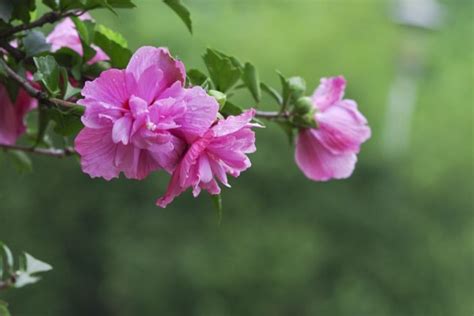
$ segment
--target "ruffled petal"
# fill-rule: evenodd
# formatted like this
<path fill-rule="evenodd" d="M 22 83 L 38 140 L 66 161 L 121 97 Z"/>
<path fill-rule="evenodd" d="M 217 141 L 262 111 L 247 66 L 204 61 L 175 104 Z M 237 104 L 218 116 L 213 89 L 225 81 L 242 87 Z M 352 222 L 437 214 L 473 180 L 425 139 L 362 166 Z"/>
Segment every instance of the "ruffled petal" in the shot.
<path fill-rule="evenodd" d="M 211 97 L 200 87 L 192 87 L 194 88 L 184 90 L 183 97 L 177 100 L 183 101 L 186 106 L 186 112 L 180 117 L 176 119 L 176 123 L 180 125 L 180 127 L 177 132 L 191 144 L 196 138 L 204 135 L 216 119 L 219 107 L 219 105 L 215 99 L 216 98 Z"/>
<path fill-rule="evenodd" d="M 319 127 L 314 133 L 322 145 L 324 145 L 332 154 L 357 153 L 360 151 L 360 145 L 371 137 L 371 129 L 366 125 L 367 121 L 363 115 L 358 111 L 356 103 L 352 101 L 342 101 L 337 105 L 329 108 L 325 111 L 317 114 L 316 117 Z"/>
<path fill-rule="evenodd" d="M 112 141 L 111 128 L 93 129 L 87 127 L 82 129 L 75 140 L 75 148 L 81 157 L 81 166 L 83 171 L 93 177 L 101 177 L 107 180 L 118 177 L 119 171 L 115 165 L 115 158 L 117 147 L 117 145 Z"/>
<path fill-rule="evenodd" d="M 114 69 L 110 69 L 101 73 L 101 75 L 95 80 L 86 82 L 84 87 L 81 92 L 84 97 L 92 99 L 122 108 L 126 106 L 128 102 L 129 94 L 127 87 L 126 73 L 122 70 Z M 82 105 L 89 105 L 86 103 Z"/>
<path fill-rule="evenodd" d="M 151 66 L 157 66 L 162 71 L 163 75 L 160 85 L 163 89 L 163 90 L 172 85 L 174 82 L 179 81 L 184 85 L 186 74 L 184 66 L 182 62 L 174 59 L 166 48 L 160 48 L 145 46 L 137 50 L 132 57 L 126 69 L 127 73 L 132 73 L 137 82 L 146 70 Z"/>
<path fill-rule="evenodd" d="M 253 118 L 255 114 L 255 109 L 250 109 L 237 116 L 229 116 L 224 120 L 220 120 L 212 129 L 216 137 L 225 136 L 240 130 L 248 125 Z"/>
<path fill-rule="evenodd" d="M 126 146 L 129 142 L 132 129 L 132 125 L 133 121 L 131 116 L 130 115 L 126 115 L 116 121 L 115 122 L 112 129 L 112 138 L 114 143 L 122 143 Z"/>
<path fill-rule="evenodd" d="M 356 155 L 353 153 L 343 154 L 337 155 L 333 154 L 321 144 L 311 129 L 301 130 L 297 139 L 295 159 L 298 166 L 309 179 L 316 181 L 326 181 L 332 179 L 341 179 L 348 178 L 353 172 L 357 159 Z"/>
<path fill-rule="evenodd" d="M 341 100 L 344 95 L 346 84 L 346 79 L 342 76 L 337 76 L 339 77 L 322 78 L 319 86 L 314 93 L 312 99 L 315 105 L 319 110 L 324 111 L 325 109 Z"/>

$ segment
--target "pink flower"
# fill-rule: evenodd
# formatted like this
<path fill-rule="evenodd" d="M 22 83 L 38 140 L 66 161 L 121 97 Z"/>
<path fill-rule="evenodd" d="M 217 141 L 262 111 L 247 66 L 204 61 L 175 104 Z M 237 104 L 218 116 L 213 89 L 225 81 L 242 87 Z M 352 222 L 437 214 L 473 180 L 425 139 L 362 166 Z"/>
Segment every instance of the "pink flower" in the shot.
<path fill-rule="evenodd" d="M 193 187 L 193 194 L 196 198 L 202 189 L 206 190 L 211 194 L 216 195 L 220 193 L 220 188 L 217 181 L 230 188 L 227 178 L 227 174 L 237 177 L 244 171 L 250 167 L 251 163 L 246 154 L 255 152 L 255 135 L 251 128 L 259 125 L 249 123 L 255 115 L 255 110 L 251 109 L 238 116 L 230 116 L 224 120 L 220 120 L 201 137 L 195 140 L 189 148 L 179 164 L 173 173 L 167 191 L 164 196 L 157 200 L 157 205 L 164 208 L 177 196 L 189 188 Z"/>
<path fill-rule="evenodd" d="M 83 54 L 83 50 L 80 38 L 75 26 L 74 22 L 70 18 L 66 18 L 55 27 L 52 32 L 48 35 L 46 39 L 47 43 L 51 44 L 51 49 L 53 53 L 60 49 L 64 47 L 70 48 L 77 53 L 82 56 Z M 109 60 L 108 56 L 102 49 L 95 45 L 90 45 L 96 52 L 95 56 L 87 63 L 92 64 L 101 61 Z M 80 20 L 92 20 L 91 16 L 86 13 L 80 16 Z"/>
<path fill-rule="evenodd" d="M 307 177 L 316 181 L 326 181 L 332 179 L 340 179 L 349 177 L 353 172 L 357 159 L 356 155 L 359 151 L 361 144 L 370 138 L 371 132 L 366 119 L 357 109 L 357 105 L 355 101 L 343 99 L 346 82 L 343 76 L 339 77 L 323 78 L 320 85 L 315 92 L 312 98 L 316 111 L 315 118 L 319 128 L 311 129 L 302 129 L 299 133 L 296 146 L 296 163 Z"/>
<path fill-rule="evenodd" d="M 19 90 L 15 103 L 11 101 L 6 88 L 0 84 L 0 144 L 12 145 L 16 142 L 17 138 L 21 136 L 26 130 L 24 119 L 28 112 L 37 106 L 37 100 L 31 97 L 22 89 Z"/>
<path fill-rule="evenodd" d="M 112 69 L 102 72 L 99 78 L 85 84 L 82 94 L 85 98 L 77 102 L 87 107 L 82 118 L 85 128 L 80 132 L 75 141 L 76 150 L 81 156 L 81 163 L 83 171 L 93 177 L 102 177 L 108 180 L 117 177 L 122 171 L 127 178 L 144 179 L 150 172 L 160 169 L 172 172 L 181 156 L 187 142 L 191 142 L 202 136 L 216 119 L 218 108 L 217 102 L 200 87 L 189 89 L 183 88 L 186 73 L 182 63 L 172 58 L 166 48 L 142 47 L 134 54 L 125 70 Z"/>

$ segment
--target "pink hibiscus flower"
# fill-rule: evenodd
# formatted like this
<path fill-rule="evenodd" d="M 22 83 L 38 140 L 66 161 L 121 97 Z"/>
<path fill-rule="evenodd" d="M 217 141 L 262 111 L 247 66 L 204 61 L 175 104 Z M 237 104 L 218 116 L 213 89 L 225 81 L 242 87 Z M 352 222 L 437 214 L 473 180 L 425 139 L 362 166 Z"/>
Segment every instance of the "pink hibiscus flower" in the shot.
<path fill-rule="evenodd" d="M 193 196 L 197 197 L 202 189 L 206 190 L 211 194 L 216 195 L 220 193 L 220 188 L 217 181 L 230 188 L 227 178 L 227 174 L 237 177 L 244 171 L 250 167 L 251 163 L 246 154 L 255 152 L 255 135 L 251 128 L 259 125 L 249 123 L 255 115 L 255 110 L 251 109 L 238 116 L 230 116 L 224 120 L 220 120 L 201 137 L 195 140 L 189 148 L 174 172 L 170 181 L 167 191 L 164 196 L 157 200 L 157 205 L 164 208 L 170 203 L 179 195 L 187 189 L 193 187 Z"/>
<path fill-rule="evenodd" d="M 83 50 L 80 38 L 74 23 L 71 18 L 67 18 L 63 20 L 63 21 L 56 25 L 52 32 L 48 35 L 46 39 L 47 43 L 51 44 L 51 49 L 53 53 L 60 49 L 64 47 L 70 48 L 77 53 L 82 56 L 83 54 Z M 87 62 L 89 64 L 93 64 L 97 62 L 102 61 L 109 60 L 108 56 L 102 49 L 95 45 L 90 45 L 96 52 L 95 56 Z M 92 20 L 92 18 L 87 12 L 79 17 L 82 20 Z"/>
<path fill-rule="evenodd" d="M 76 138 L 75 147 L 81 158 L 82 170 L 93 177 L 102 177 L 108 180 L 117 177 L 122 171 L 127 178 L 143 179 L 151 172 L 162 168 L 172 173 L 187 143 L 204 135 L 216 118 L 219 106 L 215 99 L 207 95 L 205 91 L 199 87 L 184 89 L 185 73 L 184 65 L 171 57 L 166 48 L 142 47 L 134 54 L 125 70 L 112 69 L 102 72 L 99 78 L 85 84 L 82 94 L 85 98 L 77 102 L 87 107 L 82 118 L 85 127 Z"/>
<path fill-rule="evenodd" d="M 6 88 L 0 83 L 0 144 L 11 145 L 15 143 L 16 141 L 26 130 L 24 119 L 27 113 L 37 106 L 37 100 L 31 97 L 22 89 L 19 90 L 15 103 L 11 101 Z"/>
<path fill-rule="evenodd" d="M 332 179 L 341 179 L 349 177 L 353 172 L 357 159 L 356 155 L 359 151 L 361 144 L 370 138 L 371 132 L 366 119 L 357 109 L 357 105 L 355 101 L 343 99 L 346 81 L 343 77 L 334 77 L 330 78 L 323 78 L 320 85 L 312 96 L 313 104 L 316 109 L 315 119 L 319 128 L 301 129 L 297 139 L 295 159 L 298 166 L 308 178 L 317 181 L 326 181 Z"/>

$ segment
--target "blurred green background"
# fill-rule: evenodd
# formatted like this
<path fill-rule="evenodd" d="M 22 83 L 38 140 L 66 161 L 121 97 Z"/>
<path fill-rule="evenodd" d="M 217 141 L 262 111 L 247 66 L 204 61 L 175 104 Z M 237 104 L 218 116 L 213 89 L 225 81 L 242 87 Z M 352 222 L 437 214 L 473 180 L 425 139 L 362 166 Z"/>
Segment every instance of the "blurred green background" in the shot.
<path fill-rule="evenodd" d="M 302 75 L 313 90 L 322 76 L 344 74 L 349 82 L 347 97 L 357 100 L 373 130 L 373 138 L 364 145 L 352 179 L 317 184 L 306 179 L 294 164 L 293 151 L 283 133 L 274 125 L 258 131 L 258 151 L 250 157 L 254 167 L 232 182 L 233 188 L 223 193 L 225 208 L 221 225 L 207 195 L 195 200 L 188 191 L 165 210 L 154 207 L 154 200 L 164 192 L 168 177 L 159 173 L 142 182 L 91 180 L 73 159 L 59 160 L 36 157 L 32 174 L 18 175 L 6 160 L 0 162 L 0 237 L 16 251 L 25 250 L 53 265 L 55 271 L 45 274 L 42 283 L 3 294 L 1 298 L 10 302 L 12 315 L 194 315 L 198 316 L 271 315 L 352 315 L 403 316 L 472 315 L 474 311 L 473 134 L 474 8 L 472 0 L 443 1 L 443 23 L 431 31 L 398 25 L 392 18 L 393 2 L 370 0 L 224 0 L 187 0 L 193 16 L 195 35 L 190 37 L 181 21 L 159 1 L 136 0 L 137 8 L 115 16 L 104 10 L 93 14 L 97 21 L 123 33 L 133 50 L 142 45 L 167 46 L 190 67 L 204 68 L 199 56 L 210 46 L 256 64 L 264 80 L 277 86 L 276 68 L 288 75 Z M 411 111 L 388 112 L 389 93 L 400 75 L 416 87 L 416 98 Z M 249 96 L 240 95 L 238 102 L 253 105 Z M 402 110 L 407 107 L 395 98 Z"/>

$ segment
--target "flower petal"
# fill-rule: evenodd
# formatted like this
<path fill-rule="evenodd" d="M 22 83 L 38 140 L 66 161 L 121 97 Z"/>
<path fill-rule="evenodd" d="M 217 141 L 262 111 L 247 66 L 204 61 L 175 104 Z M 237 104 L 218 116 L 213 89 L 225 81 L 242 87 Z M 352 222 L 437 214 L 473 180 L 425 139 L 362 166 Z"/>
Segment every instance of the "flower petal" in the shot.
<path fill-rule="evenodd" d="M 314 93 L 312 99 L 315 105 L 319 110 L 324 111 L 325 109 L 341 100 L 344 95 L 346 84 L 346 79 L 342 76 L 337 76 L 339 77 L 322 78 L 319 86 Z"/>
<path fill-rule="evenodd" d="M 360 145 L 371 137 L 371 129 L 366 125 L 367 121 L 363 115 L 358 111 L 356 103 L 352 101 L 345 100 L 340 102 L 338 105 L 330 107 L 326 111 L 315 114 L 319 127 L 314 133 L 320 142 L 333 154 L 356 153 L 360 152 Z"/>
<path fill-rule="evenodd" d="M 119 171 L 115 166 L 115 158 L 117 146 L 112 140 L 111 128 L 93 129 L 87 127 L 82 129 L 75 140 L 75 148 L 81 157 L 81 166 L 83 171 L 93 177 L 101 177 L 107 180 L 118 177 Z"/>
<path fill-rule="evenodd" d="M 81 92 L 84 97 L 92 99 L 122 108 L 126 106 L 129 96 L 127 86 L 126 73 L 122 70 L 114 69 L 110 69 L 101 73 L 99 77 L 93 81 L 86 82 L 84 87 Z M 87 103 L 80 103 L 87 106 Z"/>
<path fill-rule="evenodd" d="M 298 166 L 309 179 L 316 181 L 326 181 L 332 179 L 339 179 L 348 178 L 354 170 L 357 159 L 356 155 L 352 153 L 336 155 L 327 150 L 319 141 L 311 129 L 301 130 L 297 139 L 295 159 Z"/>

